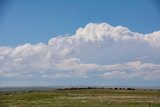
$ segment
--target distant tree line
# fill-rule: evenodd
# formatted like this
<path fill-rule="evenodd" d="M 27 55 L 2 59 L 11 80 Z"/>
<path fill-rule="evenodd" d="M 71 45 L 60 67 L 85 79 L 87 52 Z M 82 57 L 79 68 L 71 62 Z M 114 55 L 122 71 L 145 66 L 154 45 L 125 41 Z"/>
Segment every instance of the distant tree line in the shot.
<path fill-rule="evenodd" d="M 112 88 L 98 87 L 73 87 L 69 88 L 60 88 L 56 90 L 78 90 L 91 89 L 102 89 L 115 90 L 135 90 L 135 88 L 120 88 L 114 87 L 116 88 Z"/>

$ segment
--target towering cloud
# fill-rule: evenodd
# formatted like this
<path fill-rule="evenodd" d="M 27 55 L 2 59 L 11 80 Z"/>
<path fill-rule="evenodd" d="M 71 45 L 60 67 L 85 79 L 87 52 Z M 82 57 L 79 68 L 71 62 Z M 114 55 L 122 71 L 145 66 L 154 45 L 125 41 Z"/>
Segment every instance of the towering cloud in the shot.
<path fill-rule="evenodd" d="M 77 30 L 75 35 L 69 36 L 61 36 L 53 38 L 49 40 L 48 44 L 40 43 L 33 45 L 29 44 L 25 44 L 21 46 L 14 47 L 10 47 L 0 46 L 0 78 L 10 78 L 14 77 L 19 78 L 31 78 L 35 77 L 40 78 L 58 78 L 62 77 L 67 78 L 89 78 L 93 76 L 100 78 L 109 79 L 113 78 L 126 79 L 131 79 L 135 78 L 146 79 L 156 79 L 160 80 L 160 31 L 154 32 L 150 34 L 141 34 L 130 31 L 128 28 L 120 26 L 114 27 L 106 23 L 97 24 L 93 23 L 89 23 L 85 28 L 80 28 Z"/>

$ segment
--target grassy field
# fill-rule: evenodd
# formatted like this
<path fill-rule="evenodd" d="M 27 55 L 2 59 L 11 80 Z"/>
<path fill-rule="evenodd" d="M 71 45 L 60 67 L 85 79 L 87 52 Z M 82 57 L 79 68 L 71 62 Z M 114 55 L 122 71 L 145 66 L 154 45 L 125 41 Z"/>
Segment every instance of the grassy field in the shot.
<path fill-rule="evenodd" d="M 138 89 L 134 90 L 124 89 L 110 89 L 106 88 L 108 89 L 66 89 L 47 91 L 38 91 L 16 92 L 1 92 L 0 97 L 0 107 L 36 107 L 34 106 L 43 107 L 160 107 L 160 91 L 158 90 L 146 90 Z"/>

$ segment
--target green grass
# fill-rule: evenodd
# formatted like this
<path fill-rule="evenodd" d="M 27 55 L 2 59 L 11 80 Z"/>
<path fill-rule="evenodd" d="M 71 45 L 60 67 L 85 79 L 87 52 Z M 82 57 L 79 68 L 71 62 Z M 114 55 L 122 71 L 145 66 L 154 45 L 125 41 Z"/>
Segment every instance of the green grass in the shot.
<path fill-rule="evenodd" d="M 117 90 L 111 89 L 113 90 L 107 89 L 81 89 L 76 90 L 59 90 L 40 92 L 19 92 L 5 93 L 1 93 L 0 98 L 0 107 L 36 107 L 34 106 L 43 107 L 160 107 L 160 91 L 156 90 Z"/>

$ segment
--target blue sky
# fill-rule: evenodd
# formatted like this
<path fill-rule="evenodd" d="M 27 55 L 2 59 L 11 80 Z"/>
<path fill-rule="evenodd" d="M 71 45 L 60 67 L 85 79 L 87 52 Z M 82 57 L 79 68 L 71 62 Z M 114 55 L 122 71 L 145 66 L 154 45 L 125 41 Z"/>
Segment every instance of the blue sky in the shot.
<path fill-rule="evenodd" d="M 160 86 L 160 17 L 160 4 L 159 0 L 82 0 L 0 0 L 0 86 L 35 86 L 74 85 L 119 86 Z"/>
<path fill-rule="evenodd" d="M 159 30 L 160 26 L 160 11 L 159 13 L 160 2 L 157 0 L 132 0 L 134 1 L 126 0 L 100 0 L 102 1 L 96 0 L 78 0 L 80 1 L 74 0 L 40 0 L 42 1 L 36 0 L 1 0 L 0 23 L 0 45 L 16 46 L 21 44 L 30 43 L 34 44 L 41 42 L 47 43 L 49 39 L 55 36 L 59 35 L 70 34 L 74 34 L 79 27 L 83 27 L 87 24 L 93 22 L 95 23 L 106 22 L 114 26 L 121 25 L 127 27 L 133 31 L 145 34 L 150 33 L 154 31 Z"/>

